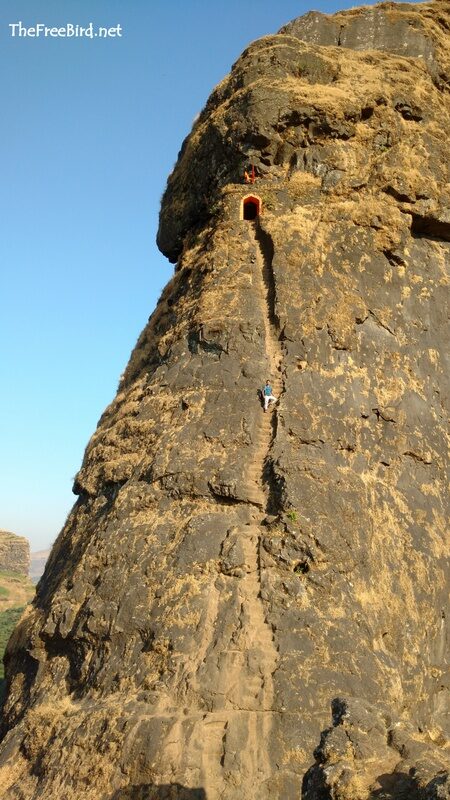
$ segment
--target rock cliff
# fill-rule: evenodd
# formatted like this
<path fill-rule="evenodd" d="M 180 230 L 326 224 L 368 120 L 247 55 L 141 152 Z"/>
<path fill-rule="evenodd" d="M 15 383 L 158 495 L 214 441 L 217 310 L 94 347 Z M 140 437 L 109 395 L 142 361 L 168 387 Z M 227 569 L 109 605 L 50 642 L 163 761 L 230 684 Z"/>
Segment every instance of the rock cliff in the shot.
<path fill-rule="evenodd" d="M 30 549 L 28 540 L 24 537 L 18 536 L 8 531 L 0 530 L 0 572 L 5 571 L 11 571 L 18 574 L 27 576 L 30 568 Z"/>
<path fill-rule="evenodd" d="M 170 797 L 231 800 L 407 798 L 425 800 L 449 797 L 448 655 L 448 540 L 446 536 L 446 299 L 450 240 L 449 139 L 449 2 L 418 5 L 388 4 L 327 16 L 313 13 L 250 45 L 212 95 L 181 150 L 163 199 L 158 243 L 177 267 L 135 348 L 115 398 L 101 418 L 74 484 L 78 499 L 52 551 L 34 604 L 12 637 L 7 654 L 8 692 L 4 710 L 0 765 L 5 799 L 126 800 Z M 264 415 L 256 391 L 268 377 L 280 402 Z M 243 219 L 243 201 L 250 194 L 260 214 L 254 223 Z M 257 167 L 257 183 L 246 187 L 241 178 L 249 161 Z"/>

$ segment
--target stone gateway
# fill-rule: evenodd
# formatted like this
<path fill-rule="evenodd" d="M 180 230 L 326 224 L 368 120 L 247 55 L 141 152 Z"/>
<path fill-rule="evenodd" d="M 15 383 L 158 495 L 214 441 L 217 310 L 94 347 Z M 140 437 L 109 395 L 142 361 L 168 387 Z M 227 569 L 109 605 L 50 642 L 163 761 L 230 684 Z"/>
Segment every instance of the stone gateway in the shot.
<path fill-rule="evenodd" d="M 261 199 L 254 195 L 247 195 L 242 199 L 241 206 L 241 218 L 248 221 L 253 221 L 257 219 L 261 212 Z"/>

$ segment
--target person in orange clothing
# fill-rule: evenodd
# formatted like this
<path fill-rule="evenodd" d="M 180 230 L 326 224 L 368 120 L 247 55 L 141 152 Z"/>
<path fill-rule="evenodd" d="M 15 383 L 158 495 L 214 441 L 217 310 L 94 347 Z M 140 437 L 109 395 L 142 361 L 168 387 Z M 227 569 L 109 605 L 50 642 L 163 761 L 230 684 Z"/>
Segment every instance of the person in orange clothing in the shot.
<path fill-rule="evenodd" d="M 250 165 L 249 165 L 248 169 L 244 170 L 244 179 L 246 183 L 254 184 L 256 177 L 255 168 L 253 164 L 252 164 Z"/>

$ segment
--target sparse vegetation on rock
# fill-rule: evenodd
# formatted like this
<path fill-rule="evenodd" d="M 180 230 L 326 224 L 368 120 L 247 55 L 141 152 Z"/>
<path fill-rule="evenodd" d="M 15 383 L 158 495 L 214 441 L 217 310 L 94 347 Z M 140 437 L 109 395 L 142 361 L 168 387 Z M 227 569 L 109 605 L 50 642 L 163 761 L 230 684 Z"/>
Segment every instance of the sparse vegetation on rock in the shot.
<path fill-rule="evenodd" d="M 27 604 L 34 597 L 34 588 L 28 576 L 29 562 L 29 544 L 27 539 L 5 531 L 0 531 L 0 698 L 3 694 L 3 682 L 4 676 L 3 659 L 6 646 L 9 639 Z"/>

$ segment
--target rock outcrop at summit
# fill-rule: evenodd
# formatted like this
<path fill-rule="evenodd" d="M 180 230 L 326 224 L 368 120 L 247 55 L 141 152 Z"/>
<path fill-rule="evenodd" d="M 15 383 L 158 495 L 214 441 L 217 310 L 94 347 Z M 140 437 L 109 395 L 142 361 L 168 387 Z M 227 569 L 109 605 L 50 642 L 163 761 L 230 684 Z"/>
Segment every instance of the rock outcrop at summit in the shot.
<path fill-rule="evenodd" d="M 0 768 L 5 800 L 80 800 L 171 797 L 211 800 L 365 800 L 369 798 L 436 800 L 449 796 L 448 541 L 446 530 L 447 272 L 450 248 L 449 129 L 450 3 L 441 0 L 427 5 L 388 4 L 325 16 L 313 13 L 250 45 L 212 95 L 181 150 L 163 199 L 158 243 L 177 269 L 135 347 L 115 399 L 100 419 L 74 484 L 78 499 L 52 551 L 34 603 L 14 633 L 7 652 L 8 691 L 4 708 Z M 268 377 L 279 400 L 273 411 L 264 415 L 256 391 Z M 254 223 L 241 218 L 245 196 L 253 194 L 262 211 Z M 242 174 L 249 163 L 256 165 L 257 183 L 244 186 Z"/>

